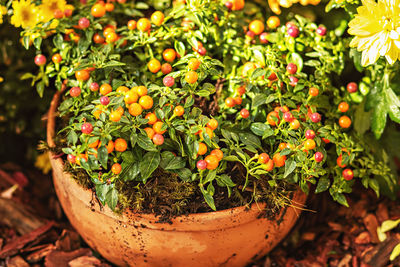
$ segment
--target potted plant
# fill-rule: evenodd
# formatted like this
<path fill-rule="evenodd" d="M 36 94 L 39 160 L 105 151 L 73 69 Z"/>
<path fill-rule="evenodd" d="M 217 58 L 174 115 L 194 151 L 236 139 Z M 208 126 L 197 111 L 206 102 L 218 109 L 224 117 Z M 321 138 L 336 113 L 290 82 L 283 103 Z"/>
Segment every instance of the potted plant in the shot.
<path fill-rule="evenodd" d="M 54 0 L 53 6 L 31 4 L 41 15 L 24 32 L 23 43 L 27 48 L 32 43 L 40 51 L 35 60 L 41 71 L 32 77 L 40 93 L 51 80 L 58 89 L 49 111 L 48 134 L 55 187 L 61 203 L 72 224 L 89 244 L 112 262 L 119 265 L 189 266 L 242 266 L 265 254 L 286 235 L 295 222 L 305 200 L 305 194 L 311 189 L 318 193 L 329 190 L 334 200 L 348 206 L 345 195 L 358 180 L 378 193 L 380 186 L 393 191 L 394 178 L 386 163 L 359 132 L 360 125 L 353 123 L 362 106 L 364 96 L 358 93 L 358 85 L 346 76 L 345 63 L 349 63 L 349 38 L 343 38 L 343 26 L 333 31 L 299 15 L 287 14 L 284 24 L 263 5 L 238 1 L 193 0 L 174 2 L 139 3 L 82 1 L 71 6 L 60 0 Z M 371 82 L 364 78 L 363 87 Z M 44 16 L 53 8 L 51 16 Z M 48 62 L 45 55 L 53 57 Z"/>

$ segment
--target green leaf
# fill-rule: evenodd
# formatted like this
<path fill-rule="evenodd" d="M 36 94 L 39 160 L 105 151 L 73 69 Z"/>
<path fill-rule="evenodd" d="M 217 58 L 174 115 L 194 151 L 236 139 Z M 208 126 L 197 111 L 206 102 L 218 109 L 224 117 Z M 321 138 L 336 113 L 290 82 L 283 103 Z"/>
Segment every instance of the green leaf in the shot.
<path fill-rule="evenodd" d="M 116 206 L 118 202 L 118 191 L 113 187 L 112 189 L 107 192 L 106 197 L 106 202 L 109 207 L 114 211 Z"/>
<path fill-rule="evenodd" d="M 261 105 L 266 103 L 266 101 L 267 97 L 263 94 L 257 94 L 253 97 L 252 102 L 252 109 L 253 109 Z"/>
<path fill-rule="evenodd" d="M 98 154 L 97 152 L 99 162 L 100 162 L 104 169 L 107 169 L 108 153 L 108 152 L 107 148 L 103 145 L 98 149 Z"/>
<path fill-rule="evenodd" d="M 215 179 L 216 175 L 216 170 L 212 170 L 210 171 L 209 171 L 206 177 L 203 181 L 203 184 L 205 184 L 209 182 L 211 182 Z"/>
<path fill-rule="evenodd" d="M 286 59 L 287 63 L 292 63 L 296 64 L 297 68 L 297 72 L 301 72 L 301 71 L 303 67 L 303 60 L 300 54 L 296 53 L 289 53 Z"/>
<path fill-rule="evenodd" d="M 252 134 L 248 133 L 239 133 L 239 135 L 241 142 L 247 145 L 253 146 L 255 148 L 261 148 L 261 143 L 260 139 L 256 136 Z"/>
<path fill-rule="evenodd" d="M 223 160 L 228 161 L 239 161 L 238 157 L 237 157 L 233 155 L 228 155 L 230 156 L 223 157 Z"/>
<path fill-rule="evenodd" d="M 316 193 L 320 193 L 325 191 L 329 188 L 330 184 L 330 179 L 327 177 L 323 177 L 319 179 L 315 192 Z"/>
<path fill-rule="evenodd" d="M 361 135 L 362 135 L 370 128 L 371 124 L 371 119 L 370 121 L 371 116 L 370 112 L 366 112 L 364 111 L 365 107 L 365 104 L 363 103 L 359 105 L 358 105 L 355 111 L 354 118 L 354 127 L 357 132 Z"/>
<path fill-rule="evenodd" d="M 40 37 L 38 37 L 34 39 L 33 43 L 36 49 L 39 50 L 40 50 L 41 42 L 42 44 L 42 38 Z"/>
<path fill-rule="evenodd" d="M 395 94 L 391 88 L 388 88 L 386 91 L 386 98 L 388 105 L 388 110 L 390 118 L 397 123 L 400 123 L 400 100 L 396 94 Z"/>
<path fill-rule="evenodd" d="M 379 101 L 375 107 L 372 111 L 372 117 L 371 128 L 378 140 L 381 136 L 383 132 L 386 125 L 387 115 L 387 106 L 383 98 L 379 100 Z"/>
<path fill-rule="evenodd" d="M 216 211 L 216 209 L 213 197 L 212 196 L 212 195 L 201 186 L 200 187 L 201 191 L 206 202 L 210 207 L 212 210 Z"/>
<path fill-rule="evenodd" d="M 377 196 L 378 198 L 380 195 L 379 184 L 377 180 L 375 179 L 369 179 L 369 186 L 373 189 Z"/>
<path fill-rule="evenodd" d="M 266 71 L 265 70 L 261 68 L 258 68 L 254 70 L 251 76 L 251 79 L 254 80 L 260 77 L 265 75 L 266 73 Z"/>
<path fill-rule="evenodd" d="M 67 138 L 67 143 L 70 144 L 75 145 L 77 142 L 78 141 L 78 137 L 75 131 L 72 130 L 68 133 Z"/>
<path fill-rule="evenodd" d="M 176 156 L 172 153 L 168 151 L 166 151 L 161 154 L 161 160 L 160 165 L 163 169 L 168 170 L 175 170 L 184 168 L 186 164 L 186 162 L 182 157 L 178 157 Z"/>
<path fill-rule="evenodd" d="M 23 44 L 26 50 L 27 49 L 28 50 L 29 49 L 30 37 L 28 36 L 24 36 L 23 39 Z"/>
<path fill-rule="evenodd" d="M 122 166 L 123 169 L 120 175 L 121 178 L 125 181 L 131 181 L 136 179 L 140 172 L 139 170 L 139 166 L 138 162 L 131 163 L 131 164 L 124 162 L 123 161 Z"/>
<path fill-rule="evenodd" d="M 283 178 L 285 178 L 295 170 L 296 166 L 296 162 L 291 158 L 290 158 L 286 161 L 285 166 L 285 170 Z"/>
<path fill-rule="evenodd" d="M 104 205 L 106 199 L 106 195 L 109 190 L 111 189 L 112 185 L 104 184 L 98 184 L 95 186 L 96 194 L 96 195 L 102 204 Z"/>
<path fill-rule="evenodd" d="M 192 172 L 187 168 L 181 168 L 183 169 L 179 169 L 172 171 L 176 173 L 177 173 L 182 180 L 186 182 L 189 182 L 192 175 Z"/>
<path fill-rule="evenodd" d="M 158 152 L 147 152 L 144 156 L 142 160 L 139 164 L 139 168 L 143 182 L 147 182 L 146 181 L 157 168 L 159 166 L 160 160 L 160 153 Z"/>
<path fill-rule="evenodd" d="M 393 250 L 390 256 L 390 261 L 394 261 L 400 254 L 400 243 L 396 245 Z"/>
<path fill-rule="evenodd" d="M 157 151 L 157 149 L 153 143 L 148 136 L 146 136 L 142 134 L 138 134 L 137 137 L 137 144 L 142 148 L 147 151 Z"/>
<path fill-rule="evenodd" d="M 263 136 L 265 132 L 271 128 L 270 126 L 264 123 L 256 122 L 251 124 L 250 129 L 254 134 L 259 136 Z"/>
<path fill-rule="evenodd" d="M 383 222 L 382 221 L 381 228 L 380 226 L 382 232 L 384 233 L 389 231 L 397 227 L 400 223 L 400 219 L 396 220 L 387 220 Z"/>
<path fill-rule="evenodd" d="M 336 197 L 336 201 L 341 204 L 347 207 L 349 207 L 347 200 L 344 194 L 338 193 L 337 193 Z"/>

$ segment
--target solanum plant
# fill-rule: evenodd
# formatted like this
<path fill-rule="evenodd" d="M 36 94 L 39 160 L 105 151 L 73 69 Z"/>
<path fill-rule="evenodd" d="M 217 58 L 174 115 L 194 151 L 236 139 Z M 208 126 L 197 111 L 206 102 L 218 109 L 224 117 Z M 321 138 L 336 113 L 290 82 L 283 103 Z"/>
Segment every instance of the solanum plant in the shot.
<path fill-rule="evenodd" d="M 355 130 L 352 120 L 359 107 L 351 95 L 358 91 L 358 84 L 351 81 L 342 81 L 341 74 L 348 61 L 348 39 L 340 36 L 343 31 L 334 31 L 298 15 L 278 18 L 265 9 L 247 13 L 244 1 L 189 0 L 177 2 L 165 8 L 158 6 L 159 11 L 144 3 L 89 1 L 85 3 L 75 3 L 73 13 L 53 19 L 59 22 L 54 26 L 53 20 L 25 32 L 25 45 L 29 46 L 30 33 L 41 34 L 32 42 L 38 48 L 43 47 L 35 62 L 41 67 L 39 73 L 34 79 L 41 87 L 53 80 L 58 90 L 66 89 L 65 97 L 59 108 L 65 124 L 58 134 L 67 136 L 62 150 L 68 163 L 75 170 L 83 169 L 93 183 L 98 199 L 113 209 L 117 208 L 118 192 L 114 183 L 133 181 L 144 183 L 153 178 L 157 169 L 197 185 L 209 207 L 215 211 L 214 195 L 217 187 L 226 187 L 229 196 L 233 190 L 256 192 L 276 188 L 282 183 L 299 185 L 307 194 L 311 187 L 318 193 L 328 190 L 335 201 L 348 206 L 344 193 L 350 193 L 355 182 L 361 182 L 366 188 L 370 187 L 379 195 L 380 184 L 394 191 L 395 180 L 385 161 L 372 151 L 365 139 Z M 261 190 L 257 181 L 263 181 Z"/>

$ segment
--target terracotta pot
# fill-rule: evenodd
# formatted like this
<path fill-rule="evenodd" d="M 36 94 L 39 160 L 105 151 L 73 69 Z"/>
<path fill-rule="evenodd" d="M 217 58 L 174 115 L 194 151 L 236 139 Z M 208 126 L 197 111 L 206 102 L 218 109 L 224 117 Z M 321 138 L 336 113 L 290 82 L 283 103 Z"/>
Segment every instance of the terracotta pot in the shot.
<path fill-rule="evenodd" d="M 139 214 L 127 211 L 120 215 L 114 213 L 107 207 L 100 207 L 93 197 L 93 192 L 78 185 L 69 174 L 63 172 L 63 161 L 50 155 L 53 169 L 53 178 L 56 192 L 63 208 L 72 225 L 89 245 L 109 261 L 119 266 L 228 266 L 244 266 L 248 263 L 266 254 L 286 236 L 296 221 L 301 212 L 300 208 L 288 207 L 283 208 L 273 221 L 262 217 L 261 206 L 253 205 L 250 210 L 240 207 L 214 212 L 195 214 L 173 218 L 171 224 L 165 223 L 157 223 L 157 218 L 151 214 Z M 49 146 L 55 146 L 53 141 L 55 121 L 55 112 L 60 94 L 56 94 L 51 104 L 48 123 L 47 135 Z M 293 195 L 293 204 L 301 208 L 307 197 L 299 191 Z"/>

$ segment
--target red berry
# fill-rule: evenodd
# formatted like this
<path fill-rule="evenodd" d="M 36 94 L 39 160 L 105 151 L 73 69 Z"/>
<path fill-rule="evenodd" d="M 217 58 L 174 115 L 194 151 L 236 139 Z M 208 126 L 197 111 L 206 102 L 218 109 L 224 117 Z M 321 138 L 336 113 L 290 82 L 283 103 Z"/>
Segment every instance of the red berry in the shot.
<path fill-rule="evenodd" d="M 78 24 L 81 29 L 85 29 L 89 27 L 90 25 L 90 21 L 86 18 L 80 18 Z"/>
<path fill-rule="evenodd" d="M 46 57 L 44 55 L 40 54 L 36 56 L 35 55 L 34 61 L 37 66 L 42 66 L 46 64 Z"/>
<path fill-rule="evenodd" d="M 205 170 L 207 168 L 207 164 L 205 160 L 199 160 L 196 165 L 199 170 Z"/>
<path fill-rule="evenodd" d="M 285 112 L 283 115 L 283 117 L 286 122 L 292 122 L 294 119 L 294 117 L 292 113 L 290 112 Z"/>
<path fill-rule="evenodd" d="M 325 36 L 327 32 L 327 29 L 323 26 L 319 26 L 316 31 L 317 34 L 321 36 Z"/>
<path fill-rule="evenodd" d="M 67 156 L 67 160 L 72 164 L 74 164 L 76 161 L 76 156 L 72 155 L 73 154 L 68 154 Z"/>
<path fill-rule="evenodd" d="M 261 33 L 259 37 L 260 41 L 262 44 L 267 44 L 268 42 L 268 38 L 267 40 L 268 34 L 267 32 L 262 32 L 264 33 Z"/>
<path fill-rule="evenodd" d="M 163 82 L 164 86 L 168 87 L 172 87 L 174 85 L 175 81 L 173 77 L 171 76 L 167 76 L 163 78 Z"/>
<path fill-rule="evenodd" d="M 293 63 L 289 63 L 286 68 L 287 72 L 290 74 L 295 74 L 297 71 L 297 65 Z"/>
<path fill-rule="evenodd" d="M 89 87 L 91 91 L 98 91 L 99 89 L 99 84 L 95 82 L 91 83 Z"/>
<path fill-rule="evenodd" d="M 73 97 L 78 97 L 81 93 L 81 88 L 79 87 L 72 87 L 70 90 L 70 95 Z"/>
<path fill-rule="evenodd" d="M 324 156 L 321 152 L 317 152 L 314 154 L 314 158 L 316 162 L 321 162 L 323 160 Z"/>
<path fill-rule="evenodd" d="M 355 82 L 351 82 L 347 84 L 347 90 L 349 93 L 353 93 L 357 92 L 358 88 L 358 86 Z"/>
<path fill-rule="evenodd" d="M 64 14 L 67 18 L 68 17 L 72 16 L 72 10 L 70 9 L 65 9 Z"/>
<path fill-rule="evenodd" d="M 305 133 L 305 137 L 308 139 L 314 139 L 316 135 L 314 131 L 309 129 L 309 131 L 308 129 Z"/>
<path fill-rule="evenodd" d="M 288 28 L 287 32 L 289 36 L 294 38 L 298 37 L 299 33 L 299 28 L 298 30 L 297 26 L 292 26 Z"/>
<path fill-rule="evenodd" d="M 249 117 L 250 115 L 249 111 L 247 109 L 243 108 L 240 112 L 241 117 L 245 119 Z"/>
<path fill-rule="evenodd" d="M 207 52 L 205 48 L 203 47 L 199 47 L 201 48 L 198 48 L 197 52 L 202 56 L 204 56 L 206 53 Z"/>
<path fill-rule="evenodd" d="M 109 104 L 110 102 L 110 101 L 109 97 L 106 96 L 102 96 L 100 99 L 100 103 L 105 106 Z"/>
<path fill-rule="evenodd" d="M 348 181 L 352 180 L 354 176 L 354 174 L 352 170 L 350 169 L 344 169 L 342 172 L 343 178 Z"/>
<path fill-rule="evenodd" d="M 246 32 L 246 35 L 252 39 L 255 37 L 255 33 L 249 30 L 249 31 Z"/>
<path fill-rule="evenodd" d="M 229 1 L 228 1 L 224 3 L 226 4 L 224 5 L 229 9 L 227 10 L 231 10 L 233 6 L 233 3 Z"/>
<path fill-rule="evenodd" d="M 90 134 L 93 130 L 93 127 L 91 123 L 83 123 L 81 127 L 81 129 L 82 133 L 86 134 Z"/>
<path fill-rule="evenodd" d="M 315 123 L 317 123 L 321 121 L 321 115 L 319 113 L 315 112 L 316 113 L 312 113 L 310 116 L 311 121 Z"/>
<path fill-rule="evenodd" d="M 295 76 L 290 76 L 289 79 L 290 80 L 289 85 L 290 85 L 294 87 L 296 86 L 298 82 L 298 78 L 294 77 Z"/>
<path fill-rule="evenodd" d="M 153 140 L 152 138 L 154 144 L 157 145 L 162 145 L 164 143 L 164 139 L 163 135 L 157 133 L 153 136 Z"/>

